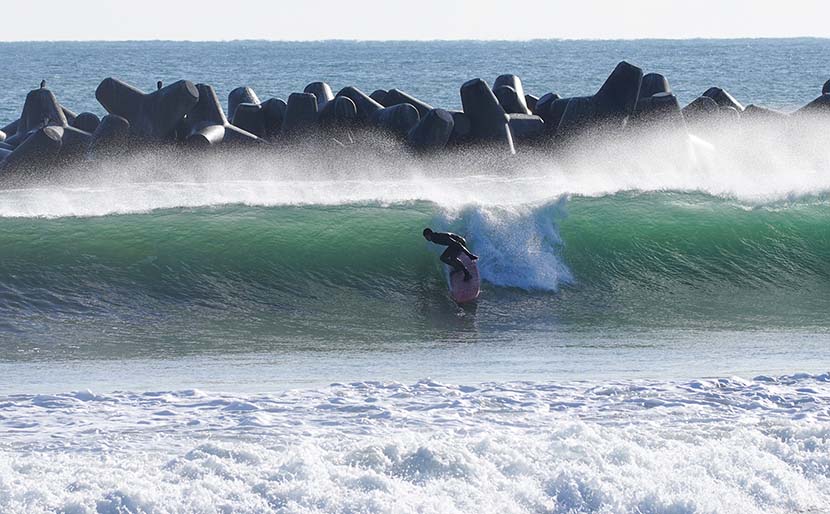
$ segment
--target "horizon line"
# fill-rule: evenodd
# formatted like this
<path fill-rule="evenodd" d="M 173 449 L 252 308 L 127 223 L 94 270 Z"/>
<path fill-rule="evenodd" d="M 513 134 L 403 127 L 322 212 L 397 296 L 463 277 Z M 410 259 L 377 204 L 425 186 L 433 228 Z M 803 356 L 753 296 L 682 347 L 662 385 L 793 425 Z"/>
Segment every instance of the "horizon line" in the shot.
<path fill-rule="evenodd" d="M 485 39 L 461 38 L 451 39 L 378 39 L 337 38 L 315 39 L 277 39 L 255 38 L 221 39 L 104 39 L 54 39 L 6 40 L 0 39 L 0 43 L 140 43 L 243 43 L 247 42 L 268 43 L 420 43 L 460 43 L 464 42 L 473 43 L 521 43 L 544 42 L 617 42 L 624 41 L 628 42 L 647 41 L 747 41 L 770 40 L 830 40 L 830 36 L 733 36 L 729 37 L 636 37 L 630 38 L 620 37 L 598 38 L 538 38 L 516 39 L 501 38 Z"/>

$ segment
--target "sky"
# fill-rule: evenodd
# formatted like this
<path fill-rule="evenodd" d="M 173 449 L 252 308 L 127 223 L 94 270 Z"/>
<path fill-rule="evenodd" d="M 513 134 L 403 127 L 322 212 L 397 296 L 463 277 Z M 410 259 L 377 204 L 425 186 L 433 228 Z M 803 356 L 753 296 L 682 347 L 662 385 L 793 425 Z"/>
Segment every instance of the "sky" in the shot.
<path fill-rule="evenodd" d="M 420 0 L 404 2 L 389 0 L 316 0 L 306 1 L 202 0 L 198 2 L 181 0 L 40 0 L 0 0 L 0 19 L 4 20 L 0 41 L 59 40 L 223 40 L 246 39 L 289 40 L 349 39 L 368 40 L 499 39 L 519 40 L 538 39 L 732 38 L 745 37 L 830 37 L 830 4 L 825 0 L 789 0 L 783 3 L 764 0 L 512 0 Z"/>

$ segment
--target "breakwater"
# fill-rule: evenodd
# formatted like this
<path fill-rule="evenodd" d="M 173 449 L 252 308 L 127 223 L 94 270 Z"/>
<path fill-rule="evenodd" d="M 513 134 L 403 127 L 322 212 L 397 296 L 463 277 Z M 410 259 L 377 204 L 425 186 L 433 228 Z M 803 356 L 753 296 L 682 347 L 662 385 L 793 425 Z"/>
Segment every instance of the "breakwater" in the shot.
<path fill-rule="evenodd" d="M 297 148 L 342 152 L 359 152 L 366 148 L 423 156 L 486 148 L 488 154 L 513 155 L 517 153 L 564 152 L 597 138 L 616 139 L 661 134 L 655 144 L 672 146 L 679 153 L 695 152 L 688 135 L 705 136 L 710 130 L 737 129 L 753 124 L 784 131 L 814 117 L 830 114 L 830 80 L 824 85 L 819 96 L 791 114 L 753 105 L 745 106 L 724 89 L 714 86 L 682 108 L 666 76 L 621 61 L 593 95 L 561 98 L 555 91 L 536 96 L 524 90 L 520 77 L 508 74 L 498 76 L 492 84 L 476 77 L 460 86 L 461 110 L 448 110 L 430 105 L 399 88 L 375 90 L 369 94 L 350 85 L 335 93 L 326 82 L 313 82 L 286 97 L 261 100 L 253 89 L 243 85 L 231 91 L 224 106 L 211 85 L 181 80 L 166 85 L 159 81 L 156 90 L 148 93 L 116 78 L 103 79 L 94 94 L 107 113 L 103 118 L 91 112 L 76 113 L 62 104 L 45 82 L 28 93 L 19 118 L 0 129 L 0 168 L 4 181 L 14 183 L 48 175 L 54 170 L 124 155 L 142 149 L 158 147 L 204 152 L 237 148 L 268 152 Z"/>

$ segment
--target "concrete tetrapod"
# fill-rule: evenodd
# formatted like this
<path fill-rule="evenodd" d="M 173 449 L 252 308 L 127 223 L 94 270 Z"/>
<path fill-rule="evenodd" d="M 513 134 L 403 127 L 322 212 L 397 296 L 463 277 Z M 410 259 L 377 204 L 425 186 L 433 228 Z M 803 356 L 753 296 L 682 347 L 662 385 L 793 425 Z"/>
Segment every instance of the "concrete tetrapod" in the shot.
<path fill-rule="evenodd" d="M 228 99 L 227 111 L 229 119 L 234 119 L 236 110 L 239 105 L 245 103 L 259 105 L 261 102 L 253 89 L 246 86 L 234 88 L 229 94 Z"/>
<path fill-rule="evenodd" d="M 650 95 L 649 97 L 641 98 L 638 102 L 636 111 L 630 122 L 629 126 L 639 128 L 654 125 L 659 125 L 662 127 L 679 129 L 685 127 L 685 121 L 677 99 L 672 93 L 666 92 Z"/>
<path fill-rule="evenodd" d="M 116 115 L 108 114 L 102 118 L 96 129 L 93 133 L 89 147 L 89 154 L 96 158 L 111 157 L 120 156 L 126 152 L 128 148 L 130 131 L 129 123 L 126 119 Z"/>
<path fill-rule="evenodd" d="M 357 119 L 357 107 L 351 99 L 347 97 L 339 97 L 333 102 L 334 110 L 334 118 L 337 123 L 344 124 L 354 124 Z"/>
<path fill-rule="evenodd" d="M 602 129 L 621 129 L 631 115 L 635 112 L 641 89 L 643 74 L 641 69 L 622 60 L 615 68 L 594 96 L 577 97 L 554 100 L 547 109 L 547 114 L 536 105 L 546 124 L 548 132 L 554 132 L 559 139 L 577 136 L 585 130 Z"/>
<path fill-rule="evenodd" d="M 503 105 L 508 113 L 525 114 L 531 114 L 531 111 L 526 103 L 524 90 L 521 80 L 518 76 L 510 74 L 503 74 L 496 78 L 493 86 L 493 90 L 497 97 L 501 100 L 498 93 L 495 92 L 501 87 L 508 86 L 515 92 L 517 102 L 514 107 L 515 111 L 508 110 L 507 106 Z"/>
<path fill-rule="evenodd" d="M 733 108 L 740 113 L 743 112 L 744 108 L 735 98 L 722 88 L 716 87 L 712 87 L 701 95 L 703 96 L 711 98 L 721 107 L 729 107 Z"/>
<path fill-rule="evenodd" d="M 460 145 L 468 143 L 472 141 L 472 124 L 470 118 L 462 111 L 449 111 L 454 120 L 453 128 L 449 142 L 450 145 Z"/>
<path fill-rule="evenodd" d="M 266 137 L 266 128 L 264 112 L 260 104 L 248 103 L 239 103 L 236 107 L 232 121 L 233 125 L 258 137 L 262 138 Z"/>
<path fill-rule="evenodd" d="M 175 129 L 184 116 L 191 112 L 199 101 L 199 91 L 195 85 L 189 81 L 179 81 L 148 94 L 144 93 L 136 88 L 114 78 L 106 78 L 96 89 L 96 98 L 108 112 L 122 117 L 129 121 L 132 135 L 138 138 L 153 140 L 172 140 Z"/>
<path fill-rule="evenodd" d="M 18 119 L 7 125 L 1 128 L 0 131 L 4 132 L 7 137 L 11 137 L 17 133 L 17 129 L 19 125 L 19 117 Z"/>
<path fill-rule="evenodd" d="M 423 117 L 433 109 L 432 106 L 398 89 L 391 89 L 385 95 L 382 102 L 379 102 L 385 107 L 391 107 L 396 105 L 408 103 L 416 108 L 420 117 Z"/>
<path fill-rule="evenodd" d="M 92 141 L 92 134 L 71 126 L 61 127 L 61 133 L 62 143 L 59 156 L 62 164 L 70 164 L 74 159 L 86 154 Z"/>
<path fill-rule="evenodd" d="M 52 91 L 44 87 L 30 91 L 27 95 L 17 128 L 16 134 L 26 134 L 31 131 L 38 129 L 45 126 L 56 126 L 63 127 L 68 125 L 68 121 L 63 109 L 60 105 Z"/>
<path fill-rule="evenodd" d="M 463 84 L 460 91 L 464 113 L 469 117 L 471 124 L 471 135 L 474 142 L 494 143 L 500 145 L 512 154 L 516 153 L 508 122 L 508 117 L 490 87 L 478 77 Z"/>
<path fill-rule="evenodd" d="M 716 120 L 720 109 L 717 103 L 709 97 L 705 96 L 700 96 L 681 110 L 685 120 L 689 123 L 697 124 L 710 121 Z"/>
<path fill-rule="evenodd" d="M 351 99 L 345 96 L 339 96 L 332 101 L 326 104 L 322 112 L 318 113 L 318 121 L 323 132 L 334 140 L 342 145 L 345 143 L 351 143 L 354 141 L 351 129 L 357 124 L 358 120 L 357 107 Z"/>
<path fill-rule="evenodd" d="M 324 82 L 313 82 L 304 87 L 304 93 L 310 93 L 315 96 L 317 104 L 317 113 L 321 112 L 325 106 L 327 104 L 334 99 L 334 95 L 330 86 Z"/>
<path fill-rule="evenodd" d="M 570 98 L 557 98 L 550 103 L 545 114 L 542 116 L 546 126 L 546 131 L 550 134 L 555 134 L 558 130 L 562 118 L 567 107 L 570 102 Z"/>
<path fill-rule="evenodd" d="M 309 135 L 316 124 L 318 116 L 317 107 L 317 100 L 314 94 L 308 93 L 292 93 L 288 100 L 282 127 L 282 136 L 285 138 L 296 138 L 302 136 Z"/>
<path fill-rule="evenodd" d="M 11 153 L 3 161 L 3 174 L 20 174 L 27 175 L 54 165 L 61 149 L 63 137 L 63 127 L 48 126 L 36 130 Z"/>
<path fill-rule="evenodd" d="M 0 128 L 0 132 L 5 133 L 6 137 L 2 139 L 8 144 L 11 138 L 17 135 L 17 127 L 20 123 L 20 119 L 17 119 L 2 128 Z"/>
<path fill-rule="evenodd" d="M 417 109 L 411 104 L 405 103 L 395 105 L 381 109 L 375 113 L 372 120 L 378 127 L 391 133 L 399 137 L 405 138 L 410 131 L 420 122 L 420 116 Z"/>
<path fill-rule="evenodd" d="M 384 102 L 387 94 L 387 90 L 379 89 L 374 91 L 369 95 L 371 99 L 375 100 L 378 104 L 385 105 Z"/>
<path fill-rule="evenodd" d="M 77 116 L 75 120 L 71 124 L 71 126 L 89 133 L 93 133 L 101 121 L 95 113 L 84 112 Z"/>
<path fill-rule="evenodd" d="M 686 123 L 676 96 L 669 92 L 663 92 L 639 99 L 637 106 L 637 110 L 626 125 L 626 130 L 654 150 L 661 156 L 687 156 L 694 159 L 694 149 L 690 143 L 689 135 Z"/>
<path fill-rule="evenodd" d="M 558 94 L 550 92 L 545 94 L 539 98 L 535 106 L 534 113 L 535 114 L 543 117 L 550 105 L 555 101 L 561 98 Z"/>
<path fill-rule="evenodd" d="M 383 105 L 379 103 L 355 87 L 347 86 L 339 91 L 337 94 L 338 97 L 343 96 L 347 97 L 352 100 L 356 107 L 357 108 L 358 118 L 361 122 L 369 122 L 376 111 L 383 109 Z"/>
<path fill-rule="evenodd" d="M 551 110 L 556 109 L 561 110 L 561 114 L 555 132 L 558 138 L 575 136 L 584 130 L 592 127 L 596 117 L 595 104 L 592 97 L 575 97 L 557 100 L 551 106 Z M 552 119 L 556 117 L 551 116 Z"/>
<path fill-rule="evenodd" d="M 240 141 L 251 142 L 276 137 L 310 137 L 321 132 L 324 139 L 350 142 L 355 127 L 382 128 L 404 138 L 411 148 L 432 150 L 469 143 L 485 143 L 515 153 L 515 144 L 542 136 L 569 137 L 590 129 L 630 129 L 661 124 L 698 125 L 705 122 L 738 129 L 749 128 L 754 120 L 781 123 L 783 128 L 793 128 L 792 116 L 755 106 L 744 107 L 721 88 L 711 88 L 681 111 L 665 76 L 655 72 L 643 75 L 641 69 L 626 62 L 619 63 L 594 95 L 563 99 L 551 92 L 539 98 L 524 93 L 520 79 L 514 75 L 500 75 L 492 88 L 479 79 L 466 82 L 460 89 L 463 111 L 440 111 L 399 89 L 376 90 L 370 97 L 355 87 L 346 87 L 335 96 L 326 82 L 314 82 L 306 86 L 304 93 L 294 93 L 287 103 L 275 98 L 261 104 L 252 88 L 236 88 L 228 97 L 228 112 L 233 112 L 231 126 L 211 86 L 180 81 L 147 94 L 112 77 L 100 82 L 95 95 L 110 114 L 103 120 L 88 112 L 76 115 L 61 105 L 46 85 L 29 93 L 19 118 L 0 130 L 0 156 L 18 162 L 24 152 L 13 158 L 12 152 L 29 138 L 37 135 L 45 149 L 51 148 L 38 131 L 47 126 L 60 127 L 61 144 L 56 163 L 87 146 L 93 155 L 100 155 L 109 142 L 119 139 L 117 146 L 125 148 L 142 139 L 162 142 L 178 140 L 211 145 L 221 142 Z M 798 114 L 830 112 L 830 80 L 822 88 L 823 94 L 799 110 Z M 364 144 L 387 144 L 392 138 L 365 138 Z M 737 124 L 743 115 L 746 124 Z M 129 130 L 129 141 L 123 134 Z M 659 144 L 661 136 L 652 139 Z"/>
<path fill-rule="evenodd" d="M 493 91 L 499 102 L 507 114 L 529 114 L 529 111 L 526 106 L 524 98 L 520 98 L 516 91 L 510 86 L 498 86 Z"/>
<path fill-rule="evenodd" d="M 62 139 L 59 151 L 62 164 L 66 164 L 73 158 L 85 153 L 91 139 L 91 133 L 72 126 L 69 123 L 77 123 L 77 116 L 61 106 L 51 91 L 45 87 L 45 82 L 42 82 L 40 88 L 32 91 L 28 94 L 20 117 L 17 124 L 17 134 L 7 142 L 10 146 L 19 148 L 30 137 L 38 135 L 40 143 L 33 146 L 27 146 L 28 150 L 20 153 L 13 157 L 11 162 L 20 167 L 25 167 L 24 159 L 33 159 L 32 165 L 37 165 L 41 160 L 31 148 L 40 148 L 49 156 L 53 146 L 49 141 L 53 135 L 58 134 Z M 55 133 L 50 132 L 45 136 L 37 131 L 46 126 L 61 128 Z M 89 121 L 88 117 L 84 117 L 81 122 Z M 58 163 L 54 159 L 52 163 Z"/>
<path fill-rule="evenodd" d="M 537 104 L 539 100 L 540 99 L 532 95 L 526 94 L 525 97 L 525 102 L 528 108 L 532 114 L 536 114 L 535 110 Z"/>
<path fill-rule="evenodd" d="M 558 124 L 558 118 L 553 126 L 552 125 L 549 115 L 549 109 L 555 101 L 560 99 L 560 95 L 550 92 L 552 93 L 547 93 L 538 99 L 532 111 L 535 114 L 543 118 L 546 124 L 548 133 L 549 132 L 555 131 L 556 127 Z"/>
<path fill-rule="evenodd" d="M 515 142 L 528 142 L 540 139 L 545 134 L 545 124 L 542 118 L 536 115 L 524 114 L 508 114 L 510 130 Z"/>
<path fill-rule="evenodd" d="M 445 148 L 451 136 L 454 126 L 453 116 L 449 112 L 442 109 L 433 109 L 424 116 L 420 120 L 416 126 L 412 128 L 407 137 L 407 142 L 414 150 L 424 153 L 436 152 Z"/>
<path fill-rule="evenodd" d="M 267 139 L 272 139 L 278 136 L 281 130 L 284 117 L 287 106 L 286 102 L 281 99 L 271 98 L 261 104 L 265 129 L 265 135 Z"/>
<path fill-rule="evenodd" d="M 345 96 L 339 96 L 325 106 L 322 112 L 319 113 L 318 119 L 322 127 L 327 128 L 338 128 L 349 127 L 355 124 L 358 117 L 356 105 L 351 99 Z"/>
<path fill-rule="evenodd" d="M 622 60 L 615 68 L 593 98 L 594 108 L 597 121 L 620 123 L 625 121 L 627 117 L 634 113 L 639 96 L 643 77 L 643 73 L 641 69 Z"/>
<path fill-rule="evenodd" d="M 787 114 L 774 110 L 750 104 L 745 109 L 742 115 L 742 119 L 749 121 L 749 120 L 765 122 L 785 122 L 789 117 Z"/>
<path fill-rule="evenodd" d="M 823 94 L 803 107 L 797 110 L 795 114 L 830 114 L 830 93 L 828 94 Z"/>
<path fill-rule="evenodd" d="M 4 143 L 10 147 L 15 148 L 23 142 L 37 130 L 37 128 L 26 132 L 19 131 L 13 135 L 7 137 Z M 50 125 L 53 126 L 60 126 L 58 125 Z"/>
<path fill-rule="evenodd" d="M 719 116 L 719 121 L 727 123 L 736 123 L 740 120 L 741 116 L 741 112 L 735 108 L 730 106 L 720 107 L 718 112 Z"/>
<path fill-rule="evenodd" d="M 650 73 L 643 76 L 642 83 L 640 90 L 639 98 L 646 98 L 661 93 L 672 93 L 672 90 L 668 81 L 662 74 L 654 73 Z"/>
<path fill-rule="evenodd" d="M 78 115 L 72 111 L 61 105 L 61 109 L 64 115 L 67 120 L 67 125 L 72 126 L 76 119 Z"/>
<path fill-rule="evenodd" d="M 242 144 L 247 143 L 257 143 L 262 141 L 258 137 L 230 124 L 227 119 L 213 87 L 206 84 L 196 84 L 198 100 L 195 106 L 187 115 L 188 134 L 186 139 L 189 144 L 196 146 L 212 146 L 222 143 Z"/>

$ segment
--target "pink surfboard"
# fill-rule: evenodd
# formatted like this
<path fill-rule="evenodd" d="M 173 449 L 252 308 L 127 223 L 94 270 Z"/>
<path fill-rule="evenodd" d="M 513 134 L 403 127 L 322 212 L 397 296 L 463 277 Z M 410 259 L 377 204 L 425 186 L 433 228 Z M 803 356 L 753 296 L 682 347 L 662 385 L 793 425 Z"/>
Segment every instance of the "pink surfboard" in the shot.
<path fill-rule="evenodd" d="M 480 278 L 478 269 L 475 261 L 471 261 L 467 255 L 462 253 L 459 257 L 462 263 L 466 266 L 472 276 L 468 281 L 464 281 L 464 272 L 451 272 L 450 277 L 450 292 L 453 299 L 460 304 L 472 302 L 477 299 L 480 293 Z"/>

